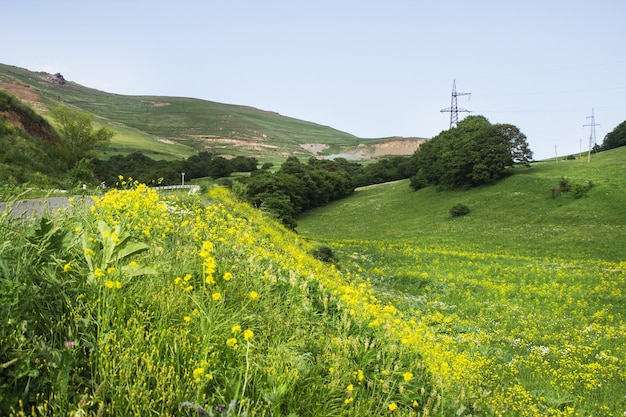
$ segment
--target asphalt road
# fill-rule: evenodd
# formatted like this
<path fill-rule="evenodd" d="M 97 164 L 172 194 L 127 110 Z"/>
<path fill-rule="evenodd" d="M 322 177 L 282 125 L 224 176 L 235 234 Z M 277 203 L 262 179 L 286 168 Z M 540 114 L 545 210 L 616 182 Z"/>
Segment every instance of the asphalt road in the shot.
<path fill-rule="evenodd" d="M 57 197 L 41 198 L 26 200 L 14 201 L 12 208 L 12 215 L 15 217 L 23 217 L 40 216 L 45 213 L 49 212 L 51 213 L 55 212 L 59 209 L 64 209 L 69 207 L 70 203 L 69 199 L 72 198 L 76 202 L 83 200 L 89 204 L 91 203 L 91 199 L 89 197 L 77 196 L 71 197 Z M 0 212 L 5 211 L 10 203 L 0 202 Z"/>

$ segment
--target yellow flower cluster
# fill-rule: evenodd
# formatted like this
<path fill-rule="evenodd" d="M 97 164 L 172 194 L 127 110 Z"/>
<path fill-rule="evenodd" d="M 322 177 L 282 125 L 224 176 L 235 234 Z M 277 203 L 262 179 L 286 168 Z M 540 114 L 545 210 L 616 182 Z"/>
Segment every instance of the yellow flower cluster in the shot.
<path fill-rule="evenodd" d="M 195 368 L 192 373 L 192 376 L 196 384 L 200 384 L 204 381 L 209 381 L 213 380 L 213 375 L 207 372 L 206 368 L 210 366 L 210 361 L 206 360 L 202 360 L 199 367 Z"/>
<path fill-rule="evenodd" d="M 399 259 L 412 264 L 416 270 L 402 273 L 414 275 L 415 281 L 427 281 L 420 295 L 414 295 L 415 302 L 405 304 L 401 310 L 390 309 L 377 300 L 374 291 L 366 281 L 348 286 L 337 286 L 338 280 L 324 280 L 325 285 L 340 293 L 341 300 L 354 316 L 380 327 L 422 353 L 426 365 L 442 386 L 481 404 L 497 414 L 506 411 L 515 415 L 568 415 L 570 409 L 585 410 L 590 414 L 601 407 L 601 403 L 590 404 L 589 398 L 614 395 L 625 379 L 626 359 L 626 327 L 613 303 L 599 300 L 621 300 L 626 296 L 626 271 L 617 264 L 598 261 L 581 261 L 574 263 L 558 260 L 480 253 L 457 252 L 444 249 L 424 249 L 408 244 L 382 246 L 375 242 L 342 242 L 349 254 L 365 248 L 370 253 L 388 253 L 385 259 Z M 546 397 L 530 394 L 542 392 L 568 399 L 573 406 L 564 410 L 552 405 Z M 383 271 L 374 267 L 371 273 L 378 275 Z M 405 373 L 404 380 L 410 379 L 410 373 Z"/>
<path fill-rule="evenodd" d="M 150 188 L 143 184 L 138 184 L 131 179 L 127 182 L 133 186 L 129 189 L 123 190 L 114 189 L 108 192 L 102 197 L 92 197 L 94 202 L 90 209 L 95 219 L 104 221 L 109 224 L 121 224 L 124 228 L 139 237 L 160 239 L 167 238 L 176 228 L 176 224 L 168 213 L 167 206 L 164 201 L 160 200 L 157 191 Z M 110 238 L 116 240 L 117 236 L 111 234 Z"/>
<path fill-rule="evenodd" d="M 122 284 L 120 281 L 116 281 L 108 280 L 104 282 L 104 284 L 105 288 L 112 289 L 120 289 L 122 288 Z"/>

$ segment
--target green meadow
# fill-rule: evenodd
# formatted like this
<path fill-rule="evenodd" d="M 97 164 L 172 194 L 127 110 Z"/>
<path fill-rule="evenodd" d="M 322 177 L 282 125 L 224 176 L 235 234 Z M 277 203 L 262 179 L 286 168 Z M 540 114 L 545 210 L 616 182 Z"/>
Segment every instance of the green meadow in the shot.
<path fill-rule="evenodd" d="M 460 191 L 438 191 L 432 187 L 415 192 L 409 188 L 408 180 L 361 188 L 351 197 L 309 212 L 298 218 L 298 232 L 305 236 L 313 236 L 320 239 L 362 239 L 395 241 L 399 239 L 411 239 L 423 247 L 442 246 L 454 249 L 573 259 L 599 259 L 611 261 L 623 260 L 626 231 L 626 181 L 624 174 L 625 148 L 592 156 L 591 164 L 586 158 L 556 162 L 552 161 L 536 163 L 530 168 L 516 167 L 511 176 L 495 185 Z M 592 187 L 583 198 L 576 198 L 570 193 L 564 193 L 553 198 L 552 191 L 564 177 L 572 184 L 586 185 L 591 181 Z M 465 204 L 472 210 L 467 216 L 452 218 L 448 210 L 457 204 Z"/>
<path fill-rule="evenodd" d="M 426 365 L 440 385 L 449 389 L 448 404 L 461 415 L 549 415 L 622 416 L 626 411 L 626 310 L 623 303 L 626 290 L 626 210 L 626 179 L 623 173 L 626 150 L 622 148 L 581 159 L 534 163 L 531 168 L 516 168 L 511 176 L 495 185 L 464 191 L 436 190 L 432 187 L 413 192 L 406 180 L 357 190 L 353 196 L 306 213 L 297 219 L 299 235 L 331 247 L 337 256 L 343 271 L 370 281 L 377 296 L 392 304 L 417 325 L 413 332 Z M 469 215 L 452 217 L 449 210 L 458 203 L 470 207 Z"/>

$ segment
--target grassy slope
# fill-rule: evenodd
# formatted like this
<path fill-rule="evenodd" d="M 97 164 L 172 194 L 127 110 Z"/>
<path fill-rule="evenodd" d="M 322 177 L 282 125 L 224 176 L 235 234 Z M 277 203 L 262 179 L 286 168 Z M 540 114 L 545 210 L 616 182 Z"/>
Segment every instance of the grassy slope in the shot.
<path fill-rule="evenodd" d="M 103 156 L 110 156 L 116 154 L 127 154 L 139 150 L 156 159 L 179 159 L 195 154 L 195 150 L 188 146 L 180 144 L 169 144 L 158 141 L 154 136 L 109 118 L 100 112 L 80 106 L 81 102 L 94 102 L 102 101 L 101 107 L 105 109 L 107 104 L 117 106 L 114 100 L 107 103 L 107 99 L 110 94 L 71 83 L 60 86 L 46 81 L 37 74 L 24 69 L 0 64 L 0 88 L 8 87 L 9 93 L 15 88 L 27 90 L 30 97 L 29 104 L 42 114 L 51 107 L 59 105 L 71 105 L 81 110 L 95 115 L 95 124 L 99 126 L 107 126 L 115 132 L 115 136 L 106 150 L 102 150 Z"/>
<path fill-rule="evenodd" d="M 363 140 L 347 133 L 313 123 L 287 117 L 275 113 L 244 106 L 231 105 L 189 98 L 144 96 L 128 96 L 112 94 L 89 88 L 71 82 L 61 85 L 45 81 L 40 74 L 16 67 L 0 64 L 0 85 L 18 84 L 38 95 L 44 108 L 61 104 L 74 106 L 84 111 L 95 114 L 100 122 L 114 129 L 117 134 L 105 154 L 127 153 L 138 150 L 151 152 L 161 158 L 171 157 L 176 158 L 185 157 L 204 147 L 205 143 L 198 139 L 199 136 L 218 137 L 265 143 L 270 146 L 261 150 L 248 151 L 255 156 L 270 159 L 276 156 L 284 160 L 284 153 L 305 155 L 299 145 L 305 143 L 323 143 L 331 145 L 331 150 L 340 146 L 355 146 Z M 174 140 L 174 144 L 163 143 L 159 139 Z"/>
<path fill-rule="evenodd" d="M 451 248 L 479 251 L 512 253 L 576 259 L 601 259 L 615 261 L 623 259 L 623 248 L 626 241 L 626 184 L 623 179 L 623 169 L 626 158 L 626 147 L 592 156 L 590 165 L 586 159 L 571 161 L 536 163 L 529 169 L 517 168 L 514 175 L 495 185 L 472 190 L 436 192 L 432 187 L 415 192 L 410 189 L 407 181 L 361 188 L 351 197 L 309 212 L 300 217 L 298 231 L 304 236 L 328 239 L 380 239 L 384 240 L 409 239 L 419 242 L 420 246 L 447 245 Z M 577 200 L 568 194 L 552 199 L 551 191 L 563 176 L 576 183 L 592 181 L 594 185 L 586 197 Z M 473 212 L 463 218 L 450 218 L 449 209 L 457 203 L 467 204 Z"/>
<path fill-rule="evenodd" d="M 374 295 L 393 303 L 405 316 L 414 316 L 423 338 L 417 343 L 429 370 L 451 388 L 449 402 L 463 401 L 470 407 L 459 406 L 459 414 L 488 409 L 496 415 L 535 416 L 540 415 L 622 415 L 626 401 L 621 393 L 626 382 L 626 335 L 624 302 L 626 273 L 623 250 L 626 245 L 626 211 L 626 185 L 623 174 L 626 148 L 594 155 L 590 165 L 585 160 L 542 163 L 516 173 L 495 186 L 466 191 L 440 192 L 430 189 L 412 192 L 405 181 L 359 189 L 354 196 L 303 215 L 298 221 L 300 234 L 331 246 L 340 259 L 342 269 L 366 278 L 374 284 Z M 564 175 L 574 183 L 592 181 L 595 185 L 583 199 L 575 199 L 570 194 L 551 199 L 551 190 Z M 469 205 L 473 212 L 462 218 L 450 218 L 449 209 L 458 202 Z"/>

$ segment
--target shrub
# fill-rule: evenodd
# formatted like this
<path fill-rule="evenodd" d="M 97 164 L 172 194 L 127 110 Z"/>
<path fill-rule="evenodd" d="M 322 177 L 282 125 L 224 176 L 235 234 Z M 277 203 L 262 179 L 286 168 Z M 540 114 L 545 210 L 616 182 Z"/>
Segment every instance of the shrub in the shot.
<path fill-rule="evenodd" d="M 558 185 L 551 190 L 552 198 L 555 198 L 561 195 L 561 194 L 569 192 L 571 189 L 571 185 L 569 179 L 563 176 L 560 180 Z"/>
<path fill-rule="evenodd" d="M 556 198 L 562 194 L 571 192 L 573 197 L 578 199 L 584 197 L 592 187 L 593 183 L 589 181 L 585 184 L 576 183 L 572 185 L 568 178 L 562 177 L 558 185 L 552 189 L 552 198 Z"/>
<path fill-rule="evenodd" d="M 586 184 L 573 184 L 571 188 L 571 192 L 573 197 L 578 199 L 584 197 L 592 187 L 594 185 L 590 181 Z"/>
<path fill-rule="evenodd" d="M 470 208 L 466 205 L 462 204 L 457 204 L 450 209 L 450 213 L 452 217 L 460 217 L 465 215 L 469 213 L 470 212 Z"/>
<path fill-rule="evenodd" d="M 330 247 L 321 245 L 313 249 L 311 253 L 315 258 L 324 262 L 333 264 L 337 264 L 339 260 Z"/>

